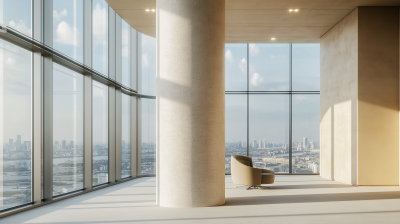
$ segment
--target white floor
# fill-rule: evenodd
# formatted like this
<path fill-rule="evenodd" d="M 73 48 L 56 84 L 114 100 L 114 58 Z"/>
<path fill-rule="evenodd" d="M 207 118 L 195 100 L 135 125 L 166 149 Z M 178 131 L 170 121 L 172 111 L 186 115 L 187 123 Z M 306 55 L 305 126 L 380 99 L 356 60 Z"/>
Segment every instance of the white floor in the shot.
<path fill-rule="evenodd" d="M 60 224 L 71 223 L 208 223 L 400 223 L 400 187 L 354 187 L 323 179 L 318 176 L 291 176 L 284 175 L 276 177 L 276 183 L 265 189 L 247 191 L 242 187 L 236 189 L 231 180 L 230 176 L 226 176 L 226 205 L 216 207 L 178 209 L 174 208 L 163 208 L 155 205 L 155 177 L 141 178 L 65 200 L 2 219 L 0 219 L 0 223 L 56 223 Z"/>

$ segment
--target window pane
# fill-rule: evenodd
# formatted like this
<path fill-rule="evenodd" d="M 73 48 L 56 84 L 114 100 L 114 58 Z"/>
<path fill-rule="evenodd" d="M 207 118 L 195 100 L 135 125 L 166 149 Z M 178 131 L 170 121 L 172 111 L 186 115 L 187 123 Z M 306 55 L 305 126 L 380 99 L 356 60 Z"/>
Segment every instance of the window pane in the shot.
<path fill-rule="evenodd" d="M 31 202 L 31 152 L 32 148 L 31 139 L 31 123 L 32 125 L 31 114 L 32 107 L 31 100 L 31 52 L 25 50 L 0 39 L 0 137 L 0 198 L 0 210 L 19 205 Z"/>
<path fill-rule="evenodd" d="M 93 51 L 92 68 L 108 77 L 108 4 L 103 0 L 93 0 L 93 25 L 92 29 L 93 43 Z"/>
<path fill-rule="evenodd" d="M 289 95 L 273 94 L 266 94 L 262 95 L 249 95 L 249 117 L 250 155 L 253 159 L 253 166 L 260 168 L 268 168 L 276 172 L 289 172 L 289 149 L 288 145 L 289 133 Z"/>
<path fill-rule="evenodd" d="M 292 89 L 295 91 L 320 91 L 320 44 L 292 44 L 292 58 L 293 56 L 292 64 Z"/>
<path fill-rule="evenodd" d="M 155 145 L 156 139 L 156 115 L 155 117 L 156 109 L 155 99 L 149 99 L 141 98 L 142 106 L 142 134 L 141 167 L 141 174 L 144 175 L 156 174 L 156 143 Z"/>
<path fill-rule="evenodd" d="M 83 1 L 73 0 L 74 1 L 57 0 L 53 0 L 53 47 L 57 50 L 66 55 L 80 62 L 83 62 Z"/>
<path fill-rule="evenodd" d="M 0 6 L 0 19 L 0 23 L 10 27 L 28 36 L 32 37 L 32 28 L 31 30 L 32 19 L 31 21 L 32 15 L 31 0 L 5 0 Z"/>
<path fill-rule="evenodd" d="M 247 44 L 225 44 L 225 91 L 247 91 Z"/>
<path fill-rule="evenodd" d="M 141 61 L 142 67 L 141 65 L 142 85 L 142 94 L 145 95 L 150 95 L 155 96 L 156 92 L 156 39 L 152 37 L 142 34 L 141 35 L 141 49 L 142 53 L 141 57 L 142 63 Z"/>
<path fill-rule="evenodd" d="M 294 94 L 292 98 L 292 122 L 293 144 L 292 158 L 293 166 L 293 173 L 319 173 L 320 157 L 320 149 L 319 145 L 320 133 L 320 94 Z"/>
<path fill-rule="evenodd" d="M 231 155 L 247 155 L 247 95 L 227 94 L 225 97 L 225 132 L 226 130 L 225 139 L 225 173 L 231 173 Z"/>
<path fill-rule="evenodd" d="M 93 186 L 104 183 L 108 183 L 108 87 L 100 83 L 93 81 L 93 103 L 92 101 L 93 117 L 92 119 L 93 123 L 93 181 Z"/>
<path fill-rule="evenodd" d="M 122 51 L 121 49 L 122 55 L 121 61 L 122 71 L 122 84 L 128 87 L 130 87 L 130 38 L 130 27 L 123 19 L 122 21 Z"/>
<path fill-rule="evenodd" d="M 121 157 L 122 155 L 121 162 L 122 160 L 121 169 L 121 177 L 123 178 L 131 176 L 130 169 L 131 154 L 130 153 L 130 96 L 123 94 L 122 95 L 122 114 L 121 118 L 122 124 L 122 130 L 121 134 L 122 138 L 121 149 L 122 150 Z"/>
<path fill-rule="evenodd" d="M 63 194 L 83 188 L 83 76 L 57 64 L 53 63 L 53 138 L 54 142 L 53 149 L 53 195 Z"/>
<path fill-rule="evenodd" d="M 289 44 L 249 44 L 249 76 L 249 91 L 289 91 Z"/>

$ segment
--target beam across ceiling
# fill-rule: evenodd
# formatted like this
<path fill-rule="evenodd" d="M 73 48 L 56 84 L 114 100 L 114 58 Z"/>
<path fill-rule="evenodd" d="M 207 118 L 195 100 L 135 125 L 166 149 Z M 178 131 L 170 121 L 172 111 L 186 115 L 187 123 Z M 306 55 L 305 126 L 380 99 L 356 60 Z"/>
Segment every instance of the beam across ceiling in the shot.
<path fill-rule="evenodd" d="M 270 42 L 279 43 L 318 43 L 322 35 L 358 6 L 400 6 L 400 0 L 225 0 L 225 41 L 228 43 L 266 43 Z M 156 37 L 156 14 L 150 9 L 156 9 L 156 0 L 106 0 L 110 7 L 114 9 L 119 16 L 135 29 L 140 32 L 153 37 Z M 298 12 L 292 11 L 288 11 L 291 9 L 298 9 Z M 277 38 L 272 41 L 271 38 Z"/>

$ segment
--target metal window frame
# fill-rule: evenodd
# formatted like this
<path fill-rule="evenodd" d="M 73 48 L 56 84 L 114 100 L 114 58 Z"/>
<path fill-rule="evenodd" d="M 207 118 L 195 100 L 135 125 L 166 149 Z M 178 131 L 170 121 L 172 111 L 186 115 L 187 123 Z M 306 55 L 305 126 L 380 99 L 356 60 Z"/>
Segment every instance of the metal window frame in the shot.
<path fill-rule="evenodd" d="M 83 148 L 84 152 L 83 156 L 84 176 L 83 174 L 84 181 L 83 185 L 84 189 L 88 190 L 92 189 L 93 179 L 93 131 L 92 133 L 93 117 L 92 115 L 93 111 L 93 80 L 91 72 L 83 72 L 84 78 L 84 119 L 84 144 Z M 92 65 L 92 0 L 84 0 L 83 4 L 84 26 L 84 31 L 83 35 L 84 43 L 84 50 L 83 55 L 84 65 L 91 67 Z"/>
<path fill-rule="evenodd" d="M 293 158 L 292 154 L 293 150 L 293 144 L 292 146 L 293 141 L 292 137 L 293 133 L 292 122 L 292 96 L 298 94 L 311 94 L 320 95 L 320 91 L 293 91 L 292 86 L 292 76 L 293 54 L 292 56 L 293 44 L 288 42 L 289 46 L 289 91 L 249 91 L 250 85 L 249 87 L 250 79 L 249 68 L 250 64 L 249 59 L 249 44 L 251 43 L 246 43 L 247 51 L 247 91 L 225 91 L 225 95 L 234 94 L 243 95 L 247 95 L 247 103 L 246 107 L 247 111 L 247 156 L 250 156 L 250 135 L 249 137 L 250 129 L 250 114 L 249 116 L 250 108 L 249 103 L 250 99 L 250 95 L 255 94 L 275 94 L 288 95 L 289 97 L 289 139 L 289 174 L 294 174 L 292 164 L 293 166 Z M 314 173 L 305 173 L 302 175 L 310 175 L 310 174 L 314 175 Z M 284 173 L 278 173 L 281 174 L 286 174 Z M 225 173 L 228 174 L 230 173 Z"/>
<path fill-rule="evenodd" d="M 46 201 L 52 200 L 53 196 L 53 54 L 42 54 L 43 70 L 42 68 L 43 76 L 43 200 Z M 42 16 L 43 14 L 42 38 L 44 44 L 50 47 L 53 47 L 53 1 L 43 1 L 43 7 Z"/>

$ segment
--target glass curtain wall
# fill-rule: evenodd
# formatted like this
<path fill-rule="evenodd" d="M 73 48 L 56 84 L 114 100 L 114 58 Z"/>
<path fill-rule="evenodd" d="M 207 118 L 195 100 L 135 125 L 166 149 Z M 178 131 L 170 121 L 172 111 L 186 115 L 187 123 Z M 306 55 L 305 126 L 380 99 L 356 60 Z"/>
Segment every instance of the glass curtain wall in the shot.
<path fill-rule="evenodd" d="M 141 84 L 142 90 L 141 94 L 151 96 L 155 96 L 156 92 L 156 38 L 151 37 L 141 33 L 141 80 L 142 80 Z"/>
<path fill-rule="evenodd" d="M 92 57 L 93 57 L 92 61 L 92 65 L 93 69 L 107 76 L 108 76 L 108 8 L 108 4 L 103 0 L 92 0 L 93 7 L 92 16 L 92 38 L 93 48 Z"/>
<path fill-rule="evenodd" d="M 32 105 L 31 101 L 32 79 L 31 67 L 32 53 L 26 50 L 11 44 L 0 39 L 0 210 L 31 202 L 31 184 L 32 180 L 31 176 L 32 166 L 31 154 L 32 146 L 32 137 L 31 126 L 32 122 L 31 115 Z"/>
<path fill-rule="evenodd" d="M 142 98 L 141 101 L 142 109 L 141 113 L 142 117 L 142 127 L 141 132 L 142 136 L 141 151 L 141 175 L 151 175 L 156 174 L 156 103 L 154 99 L 150 99 Z"/>
<path fill-rule="evenodd" d="M 66 1 L 64 0 L 53 0 L 53 48 L 70 57 L 82 63 L 83 61 L 83 1 L 75 0 Z"/>
<path fill-rule="evenodd" d="M 53 68 L 53 153 L 53 195 L 58 195 L 81 189 L 83 188 L 83 76 L 57 64 L 53 63 Z"/>
<path fill-rule="evenodd" d="M 93 80 L 93 100 L 92 104 L 93 112 L 93 134 L 92 132 L 93 138 L 93 168 L 93 186 L 100 184 L 107 183 L 108 181 L 108 86 L 107 86 Z"/>
<path fill-rule="evenodd" d="M 130 96 L 123 94 L 122 95 L 122 101 L 121 128 L 122 128 L 121 135 L 122 139 L 121 146 L 121 162 L 122 160 L 121 167 L 121 177 L 123 178 L 131 176 L 130 170 L 131 158 L 130 127 Z"/>
<path fill-rule="evenodd" d="M 130 84 L 131 79 L 130 64 L 130 42 L 131 36 L 130 31 L 131 27 L 123 20 L 122 19 L 121 30 L 121 39 L 122 37 L 121 44 L 122 42 L 121 49 L 122 54 L 121 61 L 122 81 L 121 83 L 126 86 L 128 87 L 132 86 Z"/>
<path fill-rule="evenodd" d="M 247 44 L 225 44 L 226 110 L 226 173 L 230 173 L 230 155 L 247 155 L 253 158 L 254 167 L 267 168 L 279 173 L 319 173 L 319 62 L 319 44 L 256 44 L 251 43 Z"/>
<path fill-rule="evenodd" d="M 117 43 L 109 43 L 109 34 L 108 27 L 117 24 L 109 24 L 117 15 L 109 13 L 109 7 L 104 0 L 83 1 L 79 0 L 64 1 L 60 0 L 46 0 L 39 8 L 39 1 L 25 0 L 0 0 L 0 24 L 20 33 L 5 32 L 9 42 L 0 39 L 0 197 L 0 210 L 22 205 L 41 199 L 52 200 L 51 195 L 56 196 L 91 187 L 87 181 L 90 176 L 82 175 L 87 171 L 92 172 L 91 181 L 93 186 L 110 182 L 109 177 L 109 150 L 115 150 L 115 146 L 109 148 L 109 139 L 114 133 L 109 133 L 109 113 L 113 108 L 109 108 L 109 102 L 117 99 L 110 99 L 109 91 L 115 91 L 110 86 L 123 89 L 121 113 L 115 115 L 121 116 L 122 124 L 116 124 L 116 128 L 121 128 L 121 147 L 121 163 L 114 164 L 121 167 L 121 178 L 151 174 L 155 174 L 155 117 L 156 43 L 155 38 L 140 34 L 122 20 L 121 30 L 116 26 L 116 37 L 121 39 L 121 61 L 109 66 L 113 62 L 108 60 L 109 51 L 117 51 L 109 46 Z M 20 47 L 20 41 L 28 37 L 32 37 L 32 33 L 52 34 L 52 39 L 46 41 L 54 50 L 62 53 L 59 57 L 53 58 L 47 54 L 40 55 L 39 51 L 33 52 Z M 48 133 L 42 119 L 36 120 L 40 113 L 52 115 L 50 136 L 53 142 L 49 146 L 53 153 L 53 159 L 45 160 L 39 156 L 44 148 L 35 148 L 34 145 L 43 145 L 43 137 L 36 133 Z M 43 22 L 42 26 L 32 26 L 32 15 L 39 13 L 31 9 L 40 9 L 43 16 L 50 15 L 52 24 Z M 43 83 L 54 92 L 52 102 L 47 102 L 48 98 L 41 98 L 36 92 L 44 91 Z M 42 169 L 31 169 L 41 165 L 52 166 L 53 178 L 43 178 Z M 121 71 L 121 79 L 116 83 L 108 77 L 110 67 L 116 68 L 114 72 Z M 142 139 L 136 139 L 130 132 L 136 132 L 135 128 L 143 132 Z M 132 166 L 142 166 L 142 173 L 130 173 Z M 131 153 L 139 153 L 143 156 L 136 161 L 131 161 Z M 141 119 L 138 123 L 143 125 L 136 127 L 136 119 L 131 116 L 134 114 Z M 84 29 L 84 24 L 92 23 L 92 30 Z M 40 189 L 41 185 L 51 187 L 42 188 L 42 192 L 31 190 L 35 188 Z M 45 58 L 49 61 L 53 60 L 53 64 L 42 63 Z M 91 44 L 93 48 L 85 48 L 84 43 Z M 91 13 L 92 18 L 84 17 L 85 13 Z M 48 77 L 51 81 L 52 87 L 47 86 Z M 91 115 L 89 106 L 87 99 L 91 99 Z M 83 66 L 84 56 L 92 62 L 86 61 Z M 92 37 L 84 42 L 84 36 Z M 91 124 L 91 133 L 86 132 Z M 142 90 L 136 93 L 137 86 Z M 87 87 L 92 84 L 91 92 Z M 133 108 L 141 108 L 136 112 Z M 83 156 L 92 154 L 89 158 Z M 82 74 L 83 69 L 88 73 Z M 48 3 L 53 7 L 46 7 Z M 89 166 L 93 170 L 86 170 Z M 77 62 L 72 64 L 71 59 Z M 134 81 L 141 80 L 140 84 Z"/>
<path fill-rule="evenodd" d="M 30 37 L 32 36 L 32 0 L 3 0 L 0 6 L 0 24 L 5 25 L 21 33 Z"/>

